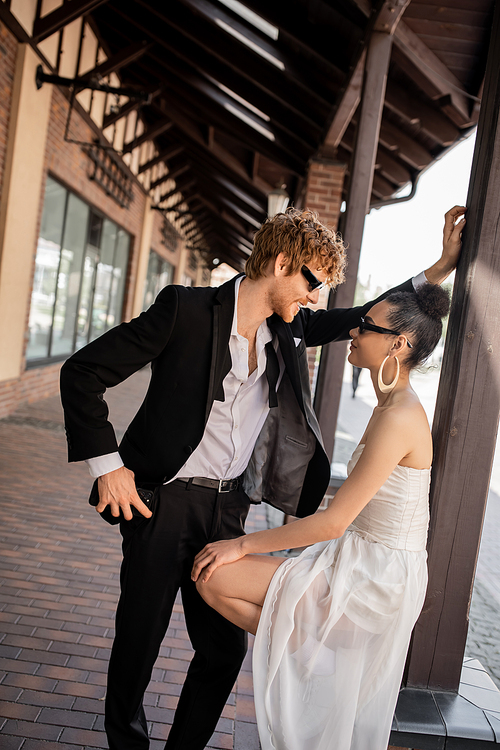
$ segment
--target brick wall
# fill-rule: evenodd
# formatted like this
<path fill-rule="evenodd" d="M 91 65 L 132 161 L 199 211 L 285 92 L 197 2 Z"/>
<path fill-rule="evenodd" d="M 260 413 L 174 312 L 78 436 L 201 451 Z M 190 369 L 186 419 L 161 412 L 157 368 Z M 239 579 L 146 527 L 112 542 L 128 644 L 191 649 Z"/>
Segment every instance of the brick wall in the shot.
<path fill-rule="evenodd" d="M 320 159 L 312 161 L 310 165 L 307 182 L 304 207 L 316 212 L 323 223 L 336 230 L 338 225 L 346 165 L 329 159 Z M 317 348 L 313 347 L 308 349 L 307 353 L 311 386 L 313 386 L 316 369 L 315 365 Z M 326 308 L 329 293 L 325 292 L 314 309 Z"/>
<path fill-rule="evenodd" d="M 5 163 L 12 99 L 12 94 L 17 48 L 17 41 L 13 34 L 0 22 L 0 194 L 3 194 Z M 10 380 L 0 383 L 0 415 L 4 416 L 14 408 L 16 403 L 18 387 L 18 379 L 14 381 Z M 7 353 L 3 352 L 2 357 Z"/>
<path fill-rule="evenodd" d="M 12 93 L 17 47 L 17 41 L 10 31 L 0 22 L 0 193 L 3 187 L 3 179 L 4 173 L 8 130 L 10 121 L 10 116 Z"/>
<path fill-rule="evenodd" d="M 337 229 L 342 199 L 342 194 L 346 165 L 335 161 L 324 159 L 319 159 L 311 162 L 308 175 L 304 206 L 318 213 L 320 220 L 331 228 Z"/>
<path fill-rule="evenodd" d="M 22 404 L 36 401 L 58 394 L 59 374 L 62 363 L 56 363 L 48 366 L 27 370 L 18 378 L 0 382 L 0 419 L 9 415 Z"/>
<path fill-rule="evenodd" d="M 145 207 L 146 195 L 137 183 L 131 183 L 134 197 L 128 208 L 123 208 L 100 187 L 98 183 L 89 179 L 89 175 L 93 170 L 93 164 L 80 145 L 69 143 L 64 140 L 64 134 L 69 106 L 68 102 L 59 89 L 54 86 L 46 148 L 44 184 L 49 173 L 84 200 L 95 207 L 131 234 L 131 243 L 124 306 L 124 319 L 129 319 L 131 315 L 137 268 L 139 245 Z M 93 141 L 96 136 L 84 119 L 73 110 L 69 132 L 70 139 L 88 143 Z M 40 208 L 40 221 L 43 204 L 42 197 Z"/>
<path fill-rule="evenodd" d="M 163 215 L 159 211 L 155 211 L 155 218 L 153 228 L 151 242 L 151 248 L 159 255 L 170 263 L 175 268 L 179 264 L 181 251 L 183 245 L 183 241 L 179 240 L 177 248 L 175 251 L 165 245 L 163 241 L 162 229 L 164 221 Z"/>
<path fill-rule="evenodd" d="M 123 315 L 124 319 L 130 319 L 137 268 L 139 244 L 145 206 L 145 194 L 137 184 L 132 184 L 134 198 L 129 207 L 123 208 L 94 181 L 88 180 L 93 164 L 78 144 L 72 144 L 64 141 L 64 131 L 69 105 L 62 93 L 53 87 L 51 110 L 46 146 L 43 182 L 38 217 L 38 228 L 41 221 L 47 175 L 50 174 L 88 203 L 95 207 L 131 234 L 131 241 Z M 20 378 L 0 383 L 0 418 L 9 414 L 23 403 L 58 394 L 60 363 L 24 371 Z M 0 186 L 3 174 L 7 131 L 9 119 L 13 76 L 17 46 L 17 40 L 0 24 Z M 90 142 L 95 138 L 94 133 L 82 117 L 73 111 L 70 132 L 70 137 L 76 140 Z M 25 340 L 26 346 L 28 337 L 29 298 L 26 307 Z M 34 245 L 32 260 L 32 281 L 34 275 L 36 250 Z"/>

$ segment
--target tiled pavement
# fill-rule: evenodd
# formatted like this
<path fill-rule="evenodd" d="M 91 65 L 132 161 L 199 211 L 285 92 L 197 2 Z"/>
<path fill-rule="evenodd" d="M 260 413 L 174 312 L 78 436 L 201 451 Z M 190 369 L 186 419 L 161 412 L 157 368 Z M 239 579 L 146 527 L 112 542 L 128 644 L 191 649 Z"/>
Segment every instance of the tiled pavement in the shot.
<path fill-rule="evenodd" d="M 106 666 L 113 633 L 113 616 L 118 594 L 118 571 L 120 559 L 120 543 L 118 530 L 102 522 L 86 502 L 91 481 L 85 465 L 66 463 L 66 449 L 59 398 L 52 398 L 24 407 L 0 424 L 0 750 L 79 750 L 106 747 L 102 716 Z M 467 654 L 477 656 L 500 686 L 500 559 L 497 542 L 500 529 L 500 498 L 492 492 L 488 506 L 471 614 Z M 191 652 L 179 603 L 164 642 L 145 701 L 153 750 L 162 749 Z M 259 750 L 254 714 L 251 670 L 250 652 L 209 747 L 239 750 Z M 119 435 L 125 429 L 148 382 L 148 371 L 143 371 L 107 394 L 113 421 Z M 347 389 L 342 416 L 354 435 L 357 415 L 361 421 L 370 405 L 361 403 L 363 392 L 352 401 Z M 246 527 L 251 530 L 265 525 L 263 508 L 253 508 Z"/>
<path fill-rule="evenodd" d="M 52 398 L 21 408 L 11 417 L 0 421 L 0 749 L 5 750 L 76 750 L 108 747 L 102 725 L 107 661 L 112 640 L 114 611 L 117 600 L 120 556 L 120 533 L 100 519 L 86 501 L 92 480 L 84 464 L 68 465 L 59 398 Z M 192 652 L 186 631 L 181 604 L 177 604 L 145 700 L 152 750 L 162 749 Z M 228 750 L 258 750 L 251 677 L 251 656 L 250 651 L 209 746 Z M 119 434 L 124 430 L 147 384 L 149 374 L 145 369 L 107 394 L 113 421 Z M 264 526 L 264 513 L 258 506 L 252 509 L 247 526 L 250 530 Z"/>

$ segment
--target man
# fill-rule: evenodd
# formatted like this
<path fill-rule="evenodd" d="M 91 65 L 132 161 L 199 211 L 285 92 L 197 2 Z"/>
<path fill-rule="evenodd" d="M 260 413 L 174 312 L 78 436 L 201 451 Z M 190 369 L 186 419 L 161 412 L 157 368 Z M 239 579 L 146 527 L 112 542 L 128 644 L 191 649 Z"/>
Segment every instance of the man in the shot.
<path fill-rule="evenodd" d="M 290 210 L 266 221 L 257 234 L 245 274 L 217 288 L 165 287 L 151 308 L 132 321 L 114 328 L 71 357 L 61 371 L 61 389 L 66 421 L 70 461 L 87 460 L 92 475 L 98 478 L 99 510 L 120 518 L 124 557 L 121 572 L 121 594 L 116 617 L 116 634 L 109 666 L 106 706 L 106 729 L 111 750 L 146 750 L 149 744 L 142 699 L 167 626 L 177 591 L 181 590 L 188 631 L 195 650 L 166 746 L 170 750 L 202 750 L 209 740 L 239 670 L 246 648 L 243 633 L 204 604 L 189 577 L 194 556 L 208 541 L 241 536 L 250 501 L 263 500 L 299 517 L 316 511 L 329 482 L 330 470 L 311 403 L 306 347 L 348 338 L 348 332 L 374 302 L 361 308 L 313 312 L 301 306 L 318 300 L 319 286 L 341 282 L 345 260 L 343 243 L 309 211 Z M 146 397 L 124 436 L 119 451 L 102 394 L 151 361 L 151 380 Z M 458 207 L 447 213 L 442 258 L 425 272 L 428 282 L 439 283 L 456 267 L 462 225 L 454 222 L 465 210 Z M 153 514 L 141 500 L 135 487 L 159 486 Z M 412 291 L 411 280 L 397 288 Z"/>

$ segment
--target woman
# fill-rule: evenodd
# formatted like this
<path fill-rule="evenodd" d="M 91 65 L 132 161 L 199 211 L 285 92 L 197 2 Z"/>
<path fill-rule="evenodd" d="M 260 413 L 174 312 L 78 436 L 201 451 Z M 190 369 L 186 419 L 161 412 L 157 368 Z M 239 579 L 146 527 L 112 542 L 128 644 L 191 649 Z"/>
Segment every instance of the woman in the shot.
<path fill-rule="evenodd" d="M 228 619 L 257 636 L 254 647 L 254 684 L 257 717 L 263 750 L 381 750 L 386 749 L 411 632 L 423 604 L 427 581 L 426 546 L 432 441 L 426 414 L 409 382 L 410 371 L 425 361 L 438 343 L 449 304 L 448 294 L 440 287 L 426 284 L 415 294 L 396 293 L 374 306 L 351 333 L 349 363 L 369 369 L 378 402 L 363 436 L 349 463 L 348 477 L 326 510 L 276 529 L 253 533 L 241 538 L 209 544 L 196 556 L 192 576 L 205 600 Z M 258 554 L 308 545 L 299 557 L 286 559 Z"/>

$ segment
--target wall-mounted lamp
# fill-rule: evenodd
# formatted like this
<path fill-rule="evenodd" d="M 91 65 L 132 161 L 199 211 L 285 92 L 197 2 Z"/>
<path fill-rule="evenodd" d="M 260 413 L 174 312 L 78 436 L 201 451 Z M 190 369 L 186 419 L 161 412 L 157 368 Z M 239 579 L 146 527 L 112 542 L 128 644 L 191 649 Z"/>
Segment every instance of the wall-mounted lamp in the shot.
<path fill-rule="evenodd" d="M 288 205 L 289 201 L 289 196 L 285 189 L 285 185 L 278 186 L 268 194 L 268 216 L 272 217 L 279 213 L 284 212 Z"/>

